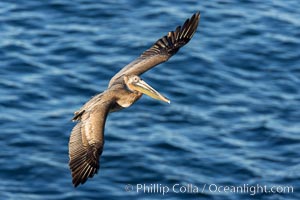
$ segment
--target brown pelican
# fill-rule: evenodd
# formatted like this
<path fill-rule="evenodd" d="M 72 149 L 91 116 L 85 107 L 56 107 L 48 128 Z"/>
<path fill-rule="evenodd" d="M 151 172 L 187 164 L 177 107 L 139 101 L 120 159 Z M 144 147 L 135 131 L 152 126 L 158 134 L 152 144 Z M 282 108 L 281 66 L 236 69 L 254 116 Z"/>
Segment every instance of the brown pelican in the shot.
<path fill-rule="evenodd" d="M 106 118 L 108 113 L 122 109 L 130 106 L 144 94 L 145 94 L 155 99 L 170 103 L 170 100 L 159 93 L 138 76 L 157 65 L 168 60 L 172 56 L 183 46 L 188 43 L 196 31 L 201 14 L 197 12 L 181 26 L 178 26 L 175 30 L 168 33 L 167 35 L 156 41 L 154 45 L 143 53 L 136 59 L 130 63 L 117 73 L 110 81 L 107 90 L 95 96 L 82 106 L 82 108 L 74 113 L 73 121 L 78 121 L 71 133 L 69 144 L 69 165 L 72 173 L 73 183 L 75 187 L 86 182 L 87 178 L 91 178 L 98 172 L 99 166 L 99 158 L 102 154 L 104 143 L 104 129 Z"/>

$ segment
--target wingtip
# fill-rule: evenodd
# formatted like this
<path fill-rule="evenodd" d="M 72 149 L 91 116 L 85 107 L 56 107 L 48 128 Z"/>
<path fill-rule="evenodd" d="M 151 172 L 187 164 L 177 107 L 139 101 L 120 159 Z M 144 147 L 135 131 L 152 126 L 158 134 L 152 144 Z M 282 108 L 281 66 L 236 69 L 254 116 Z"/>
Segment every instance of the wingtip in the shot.
<path fill-rule="evenodd" d="M 72 172 L 72 183 L 74 187 L 75 188 L 79 186 L 79 185 L 83 185 L 88 179 L 93 177 L 96 173 L 97 174 L 99 168 L 97 166 L 97 168 L 87 165 L 83 166 L 79 166 L 80 169 L 75 169 L 75 170 L 71 168 Z"/>
<path fill-rule="evenodd" d="M 79 133 L 80 129 L 75 128 L 79 126 L 78 123 L 73 130 L 70 141 L 69 150 L 70 154 L 69 155 L 70 159 L 69 163 L 69 167 L 71 171 L 73 185 L 75 188 L 81 184 L 84 184 L 88 179 L 93 177 L 98 171 L 100 167 L 99 159 L 103 149 L 93 145 L 90 146 L 86 149 L 83 148 L 81 143 L 77 143 L 79 142 L 76 137 L 80 137 Z"/>
<path fill-rule="evenodd" d="M 196 21 L 199 21 L 201 14 L 199 9 L 197 12 L 195 12 L 191 18 L 192 19 L 196 19 Z"/>
<path fill-rule="evenodd" d="M 195 16 L 195 17 L 197 20 L 198 22 L 201 14 L 199 9 L 193 16 Z"/>
<path fill-rule="evenodd" d="M 200 14 L 200 10 L 196 11 L 193 15 L 198 16 L 200 16 L 201 12 Z"/>
<path fill-rule="evenodd" d="M 74 179 L 72 182 L 74 188 L 77 188 L 80 183 L 81 182 L 74 182 Z"/>

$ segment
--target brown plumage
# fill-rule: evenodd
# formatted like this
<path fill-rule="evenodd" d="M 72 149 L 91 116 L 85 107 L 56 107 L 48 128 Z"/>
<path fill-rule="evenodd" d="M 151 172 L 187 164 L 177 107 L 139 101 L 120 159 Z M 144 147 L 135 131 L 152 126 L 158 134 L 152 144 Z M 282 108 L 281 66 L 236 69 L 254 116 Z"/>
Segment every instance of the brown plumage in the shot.
<path fill-rule="evenodd" d="M 97 95 L 87 102 L 79 111 L 75 112 L 73 120 L 77 122 L 71 133 L 69 144 L 69 165 L 72 173 L 73 183 L 75 187 L 86 182 L 87 179 L 92 177 L 98 172 L 100 164 L 99 159 L 102 153 L 104 144 L 104 129 L 106 118 L 109 112 L 113 112 L 130 106 L 141 97 L 143 93 L 148 95 L 153 98 L 164 101 L 169 103 L 170 101 L 146 83 L 138 76 L 157 65 L 168 60 L 173 55 L 190 40 L 196 31 L 201 14 L 197 12 L 181 26 L 178 26 L 175 31 L 170 32 L 165 36 L 158 40 L 152 47 L 145 51 L 142 55 L 126 66 L 121 70 L 111 79 L 107 90 Z"/>

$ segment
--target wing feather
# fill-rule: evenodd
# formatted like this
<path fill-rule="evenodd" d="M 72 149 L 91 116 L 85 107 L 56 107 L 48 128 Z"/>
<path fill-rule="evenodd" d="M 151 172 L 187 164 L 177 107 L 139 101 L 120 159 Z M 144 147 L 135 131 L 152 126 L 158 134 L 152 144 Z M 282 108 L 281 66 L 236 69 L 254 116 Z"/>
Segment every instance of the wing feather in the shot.
<path fill-rule="evenodd" d="M 165 36 L 156 41 L 154 45 L 143 53 L 136 59 L 130 63 L 121 70 L 110 80 L 109 87 L 116 81 L 121 77 L 126 74 L 127 75 L 140 75 L 157 65 L 161 63 L 166 61 L 175 54 L 176 54 L 181 47 L 188 43 L 194 34 L 196 32 L 200 17 L 200 12 L 196 12 L 191 18 L 186 20 L 182 26 L 178 26 L 175 30 L 170 32 Z"/>
<path fill-rule="evenodd" d="M 70 157 L 69 165 L 72 173 L 73 183 L 75 187 L 86 182 L 87 179 L 93 177 L 98 171 L 100 166 L 99 163 L 99 158 L 102 154 L 104 143 L 104 129 L 106 118 L 110 108 L 110 102 L 105 102 L 93 106 L 90 110 L 85 110 L 82 114 L 81 112 L 80 120 L 75 126 L 72 131 L 70 138 L 69 145 L 69 159 Z"/>

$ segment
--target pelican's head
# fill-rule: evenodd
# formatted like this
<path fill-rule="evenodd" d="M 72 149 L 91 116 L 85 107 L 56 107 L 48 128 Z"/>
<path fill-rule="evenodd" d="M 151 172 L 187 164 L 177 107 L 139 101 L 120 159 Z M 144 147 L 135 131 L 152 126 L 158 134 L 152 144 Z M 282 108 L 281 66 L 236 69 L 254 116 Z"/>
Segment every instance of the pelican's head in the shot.
<path fill-rule="evenodd" d="M 154 89 L 139 77 L 140 76 L 134 75 L 125 75 L 124 77 L 124 81 L 128 89 L 132 92 L 139 92 L 147 95 L 155 99 L 160 100 L 165 102 L 170 103 L 170 100 L 162 95 Z"/>

